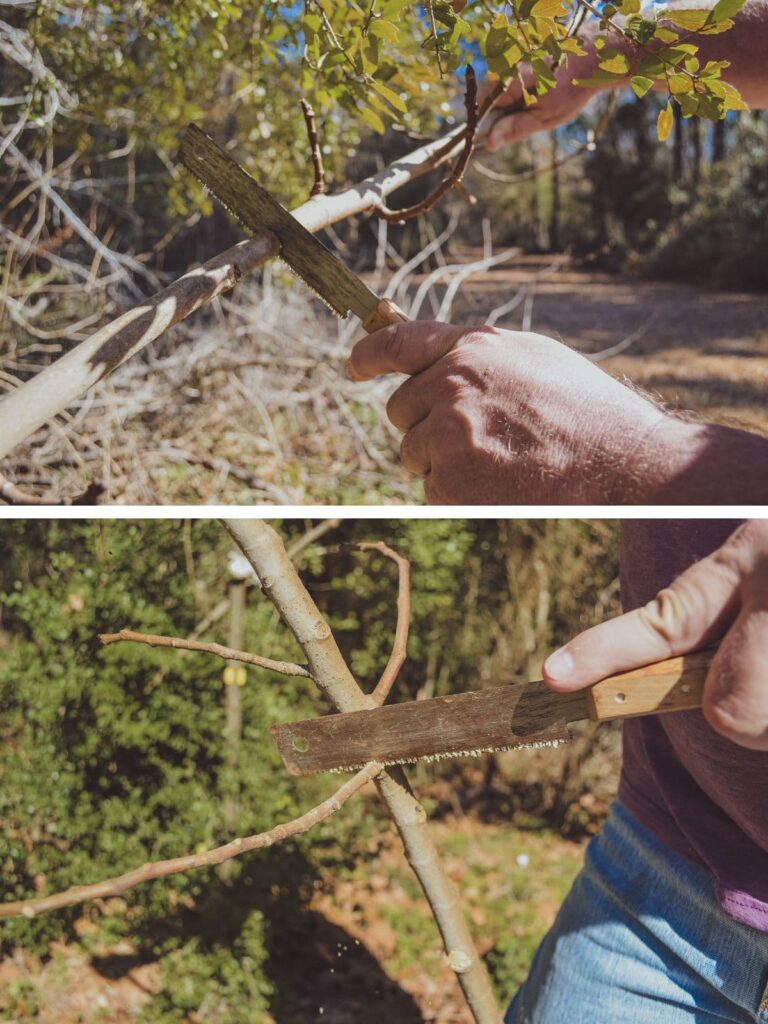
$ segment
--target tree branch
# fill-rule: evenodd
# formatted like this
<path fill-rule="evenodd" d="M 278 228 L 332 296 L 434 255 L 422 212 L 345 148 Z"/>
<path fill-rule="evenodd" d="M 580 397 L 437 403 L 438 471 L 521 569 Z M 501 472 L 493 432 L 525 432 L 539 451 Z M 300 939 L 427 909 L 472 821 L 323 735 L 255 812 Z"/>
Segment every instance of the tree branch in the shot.
<path fill-rule="evenodd" d="M 61 893 L 34 899 L 0 903 L 0 917 L 22 916 L 31 918 L 39 914 L 79 904 L 92 899 L 117 897 L 141 883 L 200 868 L 215 866 L 252 850 L 267 847 L 305 832 L 337 811 L 380 771 L 380 766 L 373 763 L 366 766 L 337 790 L 332 796 L 296 819 L 278 825 L 266 832 L 236 839 L 222 846 L 197 854 L 183 856 L 167 860 L 146 863 L 139 868 L 114 878 L 87 885 L 73 887 Z"/>
<path fill-rule="evenodd" d="M 319 195 L 324 195 L 326 191 L 325 175 L 315 119 L 314 110 L 306 99 L 302 97 L 301 106 L 306 125 L 314 171 L 314 179 L 309 198 Z"/>
<path fill-rule="evenodd" d="M 485 967 L 480 958 L 464 919 L 456 889 L 446 874 L 427 829 L 425 812 L 414 795 L 401 768 L 389 767 L 380 771 L 374 780 L 395 822 L 404 845 L 406 856 L 423 889 L 443 939 L 447 963 L 456 973 L 477 1024 L 500 1024 L 500 1016 Z M 314 679 L 339 711 L 352 711 L 376 706 L 373 698 L 363 693 L 347 667 L 330 629 L 299 578 L 277 533 L 264 521 L 231 519 L 222 523 L 243 551 L 261 580 L 263 592 L 273 603 L 304 651 Z"/>
<path fill-rule="evenodd" d="M 198 640 L 137 632 L 127 629 L 123 629 L 116 633 L 108 634 L 99 634 L 99 640 L 106 646 L 117 642 L 130 641 L 144 644 L 150 646 L 209 653 L 224 659 L 253 665 L 287 676 L 312 678 L 306 666 L 289 662 L 275 660 L 258 655 L 228 647 L 215 642 L 202 642 Z"/>

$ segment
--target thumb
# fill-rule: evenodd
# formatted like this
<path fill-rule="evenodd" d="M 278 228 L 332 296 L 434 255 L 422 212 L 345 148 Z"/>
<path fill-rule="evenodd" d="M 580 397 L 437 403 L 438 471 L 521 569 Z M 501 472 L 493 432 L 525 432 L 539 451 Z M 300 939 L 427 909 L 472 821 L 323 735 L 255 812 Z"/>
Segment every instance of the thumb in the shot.
<path fill-rule="evenodd" d="M 768 564 L 763 563 L 748 577 L 743 588 L 741 610 L 723 641 L 711 667 L 705 686 L 702 709 L 705 717 L 714 730 L 737 744 L 756 750 L 768 751 Z"/>
<path fill-rule="evenodd" d="M 742 574 L 736 559 L 726 557 L 727 544 L 718 551 L 690 567 L 646 605 L 586 630 L 550 656 L 543 667 L 545 681 L 555 690 L 566 691 L 581 689 L 613 674 L 640 667 L 703 647 L 720 638 L 738 610 L 739 590 Z"/>
<path fill-rule="evenodd" d="M 382 374 L 396 372 L 408 374 L 418 373 L 432 365 L 451 350 L 464 337 L 481 329 L 457 326 L 431 321 L 408 321 L 390 325 L 360 339 L 352 349 L 347 365 L 347 374 L 354 381 L 367 380 Z"/>

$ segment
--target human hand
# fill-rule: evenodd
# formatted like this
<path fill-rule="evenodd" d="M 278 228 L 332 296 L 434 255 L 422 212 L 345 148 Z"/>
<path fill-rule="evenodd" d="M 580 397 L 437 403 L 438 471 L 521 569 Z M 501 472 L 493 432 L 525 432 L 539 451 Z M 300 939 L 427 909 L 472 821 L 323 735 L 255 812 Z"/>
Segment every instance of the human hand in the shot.
<path fill-rule="evenodd" d="M 389 326 L 358 341 L 351 354 L 347 370 L 353 380 L 365 380 L 390 371 L 412 375 L 391 396 L 386 410 L 391 422 L 404 433 L 400 457 L 408 470 L 425 478 L 425 493 L 429 502 L 453 504 L 585 504 L 642 503 L 651 496 L 651 477 L 665 466 L 668 452 L 676 449 L 669 431 L 689 426 L 672 420 L 655 405 L 609 376 L 587 359 L 553 339 L 538 334 L 506 331 L 488 327 L 462 327 L 434 322 L 416 321 Z"/>
<path fill-rule="evenodd" d="M 583 632 L 548 658 L 544 665 L 544 678 L 551 688 L 562 692 L 580 689 L 613 674 L 693 651 L 722 639 L 705 682 L 702 711 L 714 731 L 748 749 L 768 751 L 768 520 L 753 520 L 739 527 L 717 551 L 690 567 L 646 605 Z"/>
<path fill-rule="evenodd" d="M 596 88 L 574 85 L 573 80 L 579 78 L 588 78 L 597 67 L 598 57 L 590 36 L 581 39 L 587 53 L 582 56 L 569 55 L 567 63 L 555 69 L 555 86 L 545 94 L 536 98 L 535 106 L 524 106 L 521 81 L 514 79 L 496 104 L 497 110 L 502 111 L 506 107 L 512 108 L 510 113 L 494 121 L 486 137 L 485 146 L 488 151 L 495 151 L 502 147 L 522 140 L 538 132 L 549 130 L 572 121 L 596 94 L 607 85 Z M 528 91 L 534 88 L 534 75 L 529 70 L 523 72 L 522 79 Z"/>

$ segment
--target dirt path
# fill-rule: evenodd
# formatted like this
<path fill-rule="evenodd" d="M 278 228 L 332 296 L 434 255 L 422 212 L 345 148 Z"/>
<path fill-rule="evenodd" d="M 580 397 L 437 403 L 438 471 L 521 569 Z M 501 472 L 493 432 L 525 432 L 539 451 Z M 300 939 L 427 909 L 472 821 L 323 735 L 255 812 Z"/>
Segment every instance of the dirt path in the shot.
<path fill-rule="evenodd" d="M 474 276 L 464 285 L 462 306 L 457 305 L 455 320 L 485 320 L 490 312 L 526 284 L 533 289 L 531 329 L 558 338 L 579 351 L 592 354 L 625 344 L 624 351 L 600 360 L 600 366 L 615 376 L 625 376 L 634 383 L 661 396 L 671 408 L 693 411 L 708 419 L 768 432 L 768 297 L 758 294 L 715 292 L 695 287 L 652 281 L 632 281 L 594 272 L 564 268 L 542 276 L 542 271 L 552 264 L 552 258 L 528 257 L 516 260 L 513 268 L 500 267 Z M 521 329 L 523 303 L 497 326 Z"/>

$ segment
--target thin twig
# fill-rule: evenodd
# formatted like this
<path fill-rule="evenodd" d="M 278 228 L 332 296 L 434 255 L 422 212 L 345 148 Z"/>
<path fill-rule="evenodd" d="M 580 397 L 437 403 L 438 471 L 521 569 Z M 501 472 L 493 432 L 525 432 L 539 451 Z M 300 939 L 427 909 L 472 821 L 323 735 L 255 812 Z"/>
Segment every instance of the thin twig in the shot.
<path fill-rule="evenodd" d="M 81 494 L 69 499 L 52 500 L 43 496 L 34 495 L 22 490 L 15 484 L 0 473 L 0 500 L 12 506 L 56 506 L 87 505 L 96 504 L 106 489 L 101 481 L 91 482 Z"/>
<path fill-rule="evenodd" d="M 30 918 L 42 913 L 79 904 L 89 900 L 116 897 L 142 883 L 171 875 L 220 864 L 252 850 L 267 847 L 305 832 L 337 811 L 369 781 L 381 771 L 381 765 L 371 762 L 341 786 L 333 795 L 304 814 L 290 821 L 278 825 L 266 832 L 236 839 L 222 846 L 197 854 L 191 854 L 167 860 L 146 863 L 139 868 L 119 876 L 89 885 L 77 886 L 57 894 L 35 899 L 0 903 L 0 917 L 22 916 Z"/>
<path fill-rule="evenodd" d="M 302 98 L 300 102 L 307 130 L 314 172 L 314 179 L 309 198 L 326 193 L 325 174 L 315 118 L 314 110 L 306 99 Z"/>
<path fill-rule="evenodd" d="M 410 581 L 410 561 L 396 552 L 382 541 L 376 542 L 364 542 L 339 546 L 345 548 L 362 551 L 375 550 L 396 563 L 398 571 L 397 618 L 393 646 L 385 669 L 371 693 L 372 697 L 379 706 L 385 702 L 407 656 L 407 646 L 409 633 L 411 608 Z"/>
<path fill-rule="evenodd" d="M 191 639 L 144 633 L 124 629 L 112 634 L 99 634 L 99 639 L 104 646 L 118 642 L 127 641 L 140 643 L 153 647 L 160 647 L 209 653 L 224 659 L 253 665 L 288 676 L 297 676 L 312 678 L 310 672 L 306 666 L 289 662 L 275 660 L 258 655 L 228 647 L 215 642 L 203 642 Z"/>

